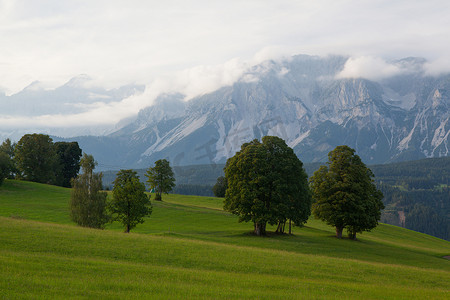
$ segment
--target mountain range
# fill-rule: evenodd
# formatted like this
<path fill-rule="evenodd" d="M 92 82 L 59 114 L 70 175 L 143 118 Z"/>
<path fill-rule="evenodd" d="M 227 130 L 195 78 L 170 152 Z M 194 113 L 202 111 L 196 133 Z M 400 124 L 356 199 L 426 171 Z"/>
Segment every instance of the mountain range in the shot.
<path fill-rule="evenodd" d="M 145 86 L 141 85 L 127 85 L 112 89 L 106 89 L 92 84 L 92 79 L 88 75 L 82 74 L 71 79 L 64 84 L 54 89 L 47 89 L 43 83 L 38 81 L 33 82 L 19 92 L 11 95 L 5 95 L 0 89 L 0 118 L 6 115 L 6 119 L 15 117 L 30 118 L 49 115 L 60 115 L 77 114 L 85 112 L 93 105 L 99 102 L 107 104 L 120 101 L 123 99 L 144 91 Z M 37 133 L 44 133 L 61 136 L 94 135 L 104 135 L 114 131 L 115 126 L 101 125 L 94 126 L 80 124 L 80 126 L 74 127 L 63 127 L 57 128 L 48 126 L 48 128 L 40 128 Z M 36 129 L 28 128 L 22 125 L 20 128 L 0 127 L 0 141 L 9 138 L 13 140 L 17 140 L 26 133 L 36 132 Z"/>
<path fill-rule="evenodd" d="M 223 163 L 238 150 L 243 143 L 269 135 L 277 135 L 284 139 L 303 162 L 326 161 L 328 152 L 338 145 L 346 144 L 355 149 L 367 165 L 449 155 L 449 138 L 450 74 L 435 76 L 426 75 L 424 68 L 425 60 L 420 58 L 408 58 L 392 61 L 392 65 L 398 66 L 404 72 L 375 81 L 363 78 L 343 78 L 339 76 L 344 68 L 348 58 L 341 56 L 322 57 L 299 55 L 283 61 L 267 61 L 251 68 L 234 84 L 186 101 L 182 94 L 165 94 L 158 97 L 152 106 L 142 109 L 134 121 L 107 136 L 82 136 L 69 139 L 78 141 L 85 152 L 93 154 L 100 164 L 100 169 L 143 168 L 150 166 L 157 159 L 168 158 L 174 166 Z"/>

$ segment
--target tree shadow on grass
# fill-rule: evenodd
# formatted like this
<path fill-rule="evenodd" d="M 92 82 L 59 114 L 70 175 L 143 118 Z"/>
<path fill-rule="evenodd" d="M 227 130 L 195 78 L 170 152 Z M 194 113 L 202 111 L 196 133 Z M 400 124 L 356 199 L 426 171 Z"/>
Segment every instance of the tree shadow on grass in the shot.
<path fill-rule="evenodd" d="M 415 267 L 425 266 L 437 257 L 419 249 L 410 249 L 385 243 L 361 236 L 356 240 L 352 240 L 347 237 L 340 239 L 336 238 L 330 231 L 305 226 L 302 228 L 298 228 L 294 234 L 277 234 L 270 232 L 265 236 L 257 236 L 251 231 L 238 231 L 218 232 L 198 235 L 186 236 L 186 238 L 190 238 L 244 247 L 255 247 L 264 249 L 277 250 L 309 255 L 315 255 L 371 262 L 376 262 L 386 264 L 398 264 L 407 265 Z"/>

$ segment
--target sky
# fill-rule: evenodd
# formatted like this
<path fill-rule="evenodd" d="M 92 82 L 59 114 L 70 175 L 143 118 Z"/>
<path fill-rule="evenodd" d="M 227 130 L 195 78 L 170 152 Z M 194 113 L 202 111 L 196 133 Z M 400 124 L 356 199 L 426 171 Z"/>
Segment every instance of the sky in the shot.
<path fill-rule="evenodd" d="M 11 96 L 37 80 L 42 88 L 56 88 L 77 75 L 86 74 L 93 78 L 90 84 L 110 88 L 132 83 L 146 85 L 146 93 L 115 103 L 101 103 L 83 113 L 64 116 L 48 114 L 27 119 L 26 127 L 74 126 L 82 120 L 88 125 L 117 123 L 121 119 L 132 116 L 152 102 L 159 92 L 181 91 L 188 99 L 238 80 L 248 67 L 266 60 L 287 57 L 296 54 L 324 55 L 339 54 L 351 57 L 340 77 L 376 74 L 376 79 L 399 71 L 387 63 L 392 59 L 414 56 L 428 59 L 427 71 L 432 74 L 450 71 L 450 0 L 398 0 L 394 1 L 374 0 L 321 0 L 311 1 L 276 0 L 221 1 L 209 0 L 122 1 L 114 0 L 0 0 L 0 92 Z M 0 127 L 24 126 L 24 118 L 10 116 L 4 110 L 0 115 Z"/>

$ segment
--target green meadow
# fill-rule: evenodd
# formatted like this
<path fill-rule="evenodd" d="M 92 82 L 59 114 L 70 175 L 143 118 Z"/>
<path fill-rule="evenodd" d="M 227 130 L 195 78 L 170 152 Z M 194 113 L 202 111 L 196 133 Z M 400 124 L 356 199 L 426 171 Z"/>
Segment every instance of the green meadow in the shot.
<path fill-rule="evenodd" d="M 371 232 L 358 235 L 358 241 L 334 239 L 334 229 L 312 218 L 303 228 L 293 227 L 293 235 L 270 235 L 262 238 L 251 235 L 252 223 L 237 223 L 237 217 L 222 211 L 222 199 L 196 196 L 163 195 L 163 202 L 153 202 L 153 214 L 128 234 L 123 233 L 123 228 L 117 223 L 109 224 L 105 231 L 78 227 L 70 220 L 68 207 L 70 189 L 28 182 L 6 180 L 0 189 L 0 299 L 84 299 L 95 298 L 134 299 L 141 298 L 174 299 L 232 298 L 247 299 L 342 299 L 450 299 L 450 261 L 442 257 L 450 254 L 450 242 L 397 227 L 381 224 Z"/>

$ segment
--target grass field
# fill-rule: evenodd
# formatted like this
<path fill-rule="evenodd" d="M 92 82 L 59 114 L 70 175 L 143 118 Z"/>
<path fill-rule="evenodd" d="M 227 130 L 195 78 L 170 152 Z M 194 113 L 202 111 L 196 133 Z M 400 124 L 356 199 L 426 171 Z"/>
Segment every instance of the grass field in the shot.
<path fill-rule="evenodd" d="M 221 199 L 191 196 L 163 195 L 163 202 L 154 202 L 153 215 L 127 235 L 119 224 L 110 224 L 106 230 L 96 230 L 77 227 L 70 221 L 68 209 L 70 189 L 25 182 L 7 180 L 0 189 L 0 299 L 39 298 L 55 299 L 60 298 L 108 298 L 125 299 L 148 298 L 228 298 L 275 299 L 324 298 L 383 299 L 387 298 L 420 299 L 428 298 L 441 299 L 450 298 L 450 262 L 442 257 L 450 254 L 450 242 L 400 228 L 382 224 L 372 232 L 359 235 L 357 241 L 334 239 L 334 229 L 312 218 L 303 228 L 294 228 L 294 235 L 271 235 L 261 238 L 249 234 L 253 226 L 248 223 L 238 223 L 236 217 L 222 211 Z"/>

